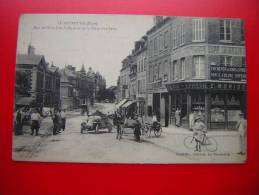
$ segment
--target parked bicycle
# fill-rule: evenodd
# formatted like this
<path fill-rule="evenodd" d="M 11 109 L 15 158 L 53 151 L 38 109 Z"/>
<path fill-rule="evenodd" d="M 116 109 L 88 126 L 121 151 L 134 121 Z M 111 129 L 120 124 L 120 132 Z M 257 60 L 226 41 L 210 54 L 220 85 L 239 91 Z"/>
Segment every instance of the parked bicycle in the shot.
<path fill-rule="evenodd" d="M 200 144 L 203 147 L 208 151 L 211 152 L 215 152 L 217 150 L 218 146 L 217 141 L 216 142 L 215 138 L 207 136 L 206 132 L 205 134 L 204 132 L 204 136 Z M 187 136 L 184 140 L 184 144 L 186 148 L 191 149 L 195 149 L 196 147 L 196 141 L 194 135 L 190 136 Z"/>
<path fill-rule="evenodd" d="M 157 123 L 145 123 L 142 127 L 142 134 L 150 137 L 153 130 L 155 136 L 158 137 L 160 137 L 162 133 L 162 128 L 160 123 L 156 122 Z"/>

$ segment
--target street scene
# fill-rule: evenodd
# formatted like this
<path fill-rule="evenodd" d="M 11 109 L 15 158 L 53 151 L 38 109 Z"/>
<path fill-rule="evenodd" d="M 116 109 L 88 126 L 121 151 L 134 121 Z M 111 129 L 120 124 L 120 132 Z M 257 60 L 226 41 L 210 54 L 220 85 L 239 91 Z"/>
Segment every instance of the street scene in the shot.
<path fill-rule="evenodd" d="M 147 16 L 99 15 L 39 15 L 23 15 L 20 19 L 16 66 L 15 101 L 13 137 L 13 161 L 54 162 L 107 163 L 150 163 L 160 164 L 185 163 L 246 163 L 247 128 L 246 109 L 246 67 L 244 29 L 242 19 Z M 130 23 L 135 27 L 135 34 L 131 32 Z"/>

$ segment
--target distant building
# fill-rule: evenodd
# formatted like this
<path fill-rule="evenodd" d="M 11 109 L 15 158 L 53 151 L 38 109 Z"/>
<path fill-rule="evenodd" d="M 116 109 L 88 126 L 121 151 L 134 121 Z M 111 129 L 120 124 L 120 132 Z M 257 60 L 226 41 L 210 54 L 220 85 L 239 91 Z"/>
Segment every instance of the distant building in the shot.
<path fill-rule="evenodd" d="M 44 56 L 35 54 L 35 49 L 33 46 L 29 45 L 27 54 L 18 54 L 16 64 L 16 74 L 27 80 L 27 84 L 26 90 L 19 90 L 19 83 L 16 83 L 16 104 L 22 105 L 24 101 L 26 105 L 32 103 L 24 100 L 23 102 L 23 98 L 28 100 L 28 97 L 30 97 L 30 100 L 34 102 L 35 106 L 42 108 L 43 107 L 47 107 L 58 106 L 60 101 L 60 87 L 59 89 L 60 81 L 60 76 L 57 67 L 52 64 L 51 66 L 46 62 Z"/>
<path fill-rule="evenodd" d="M 83 64 L 82 67 L 80 71 L 76 71 L 76 68 L 71 65 L 66 65 L 65 68 L 64 68 L 60 70 L 61 78 L 60 91 L 61 89 L 61 107 L 67 109 L 73 109 L 80 108 L 81 103 L 82 104 L 87 104 L 92 103 L 95 101 L 96 97 L 100 90 L 104 90 L 106 86 L 106 84 L 105 80 L 99 72 L 95 73 L 90 66 L 87 72 L 86 72 Z"/>

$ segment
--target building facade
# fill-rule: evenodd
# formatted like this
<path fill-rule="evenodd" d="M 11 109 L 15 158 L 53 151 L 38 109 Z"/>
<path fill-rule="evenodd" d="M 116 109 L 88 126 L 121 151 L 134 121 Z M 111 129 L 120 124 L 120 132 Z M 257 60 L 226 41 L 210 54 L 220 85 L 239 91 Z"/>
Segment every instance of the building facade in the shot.
<path fill-rule="evenodd" d="M 174 124 L 174 113 L 177 108 L 181 109 L 181 113 L 182 123 L 188 125 L 189 114 L 193 111 L 201 113 L 208 128 L 232 128 L 238 119 L 238 114 L 242 112 L 246 113 L 246 75 L 245 42 L 244 37 L 243 24 L 241 20 L 237 19 L 201 18 L 172 18 L 171 43 L 172 42 L 170 72 L 170 82 L 166 84 L 167 89 L 169 93 L 170 117 L 170 122 Z"/>
<path fill-rule="evenodd" d="M 23 91 L 19 90 L 16 90 L 16 103 L 23 102 L 22 98 L 30 97 L 33 102 L 34 102 L 34 106 L 38 106 L 41 110 L 44 107 L 50 107 L 59 106 L 60 100 L 60 76 L 58 68 L 53 65 L 49 66 L 49 63 L 46 62 L 44 56 L 35 54 L 35 49 L 33 46 L 29 45 L 27 54 L 17 54 L 16 71 L 16 75 L 22 74 L 22 79 L 27 81 L 26 88 L 23 84 Z M 16 89 L 21 84 L 16 82 Z"/>
<path fill-rule="evenodd" d="M 145 95 L 141 93 L 141 81 L 145 74 L 141 70 L 140 62 L 143 57 L 141 52 L 136 52 L 138 47 L 139 42 L 136 42 L 133 54 L 134 59 L 130 62 L 136 62 L 137 66 L 137 88 L 136 97 L 142 96 L 146 95 L 147 115 L 156 114 L 161 123 L 166 126 L 175 124 L 175 111 L 180 108 L 182 126 L 188 128 L 189 124 L 189 115 L 193 112 L 201 116 L 209 129 L 217 128 L 224 129 L 234 128 L 240 112 L 246 113 L 246 66 L 245 43 L 243 23 L 240 19 L 200 18 L 182 17 L 164 17 L 158 16 L 154 18 L 154 25 L 146 34 L 147 39 L 146 58 L 146 77 L 146 86 Z M 129 87 L 134 86 L 134 63 L 129 63 L 130 73 L 121 71 L 120 78 L 120 86 L 123 80 L 129 73 L 130 81 Z"/>

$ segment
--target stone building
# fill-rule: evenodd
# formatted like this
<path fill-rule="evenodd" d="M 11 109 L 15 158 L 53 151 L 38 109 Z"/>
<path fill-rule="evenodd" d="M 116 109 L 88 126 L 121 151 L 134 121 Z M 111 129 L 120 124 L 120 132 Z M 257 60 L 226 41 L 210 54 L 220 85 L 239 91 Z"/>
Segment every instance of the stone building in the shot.
<path fill-rule="evenodd" d="M 148 45 L 149 57 L 149 80 L 148 89 L 153 92 L 153 109 L 159 116 L 160 120 L 166 124 L 174 124 L 174 113 L 177 108 L 181 109 L 182 126 L 188 127 L 188 122 L 189 114 L 193 111 L 199 112 L 203 117 L 208 128 L 232 128 L 236 121 L 239 112 L 246 112 L 246 102 L 245 98 L 246 94 L 246 73 L 244 37 L 243 24 L 241 20 L 237 19 L 201 18 L 177 17 L 167 17 L 156 24 L 148 33 L 149 47 Z"/>
<path fill-rule="evenodd" d="M 150 116 L 155 113 L 162 124 L 166 126 L 175 124 L 175 112 L 177 108 L 181 110 L 181 116 L 182 126 L 188 128 L 189 124 L 189 116 L 191 112 L 194 112 L 202 117 L 209 129 L 217 128 L 224 129 L 232 128 L 236 123 L 240 112 L 246 113 L 246 66 L 245 43 L 243 23 L 240 19 L 175 17 L 166 17 L 156 16 L 154 19 L 154 26 L 146 32 L 147 41 L 147 47 L 143 54 L 137 50 L 141 44 L 137 41 L 133 51 L 122 63 L 122 68 L 120 73 L 119 82 L 120 99 L 127 98 L 135 98 L 146 95 L 147 115 Z M 146 73 L 146 86 L 145 95 L 141 93 L 141 81 L 145 77 L 141 70 L 141 55 L 146 55 Z M 133 90 L 135 83 L 135 77 L 137 81 L 137 90 L 135 94 Z M 137 66 L 137 74 L 134 72 Z"/>
<path fill-rule="evenodd" d="M 94 72 L 90 66 L 87 72 L 86 72 L 83 64 L 82 67 L 80 71 L 77 71 L 76 68 L 71 65 L 66 65 L 65 68 L 64 68 L 60 70 L 61 78 L 60 88 L 61 94 L 61 107 L 65 109 L 70 109 L 68 110 L 79 108 L 83 104 L 87 104 L 94 103 L 95 100 L 100 90 L 104 90 L 106 88 L 106 84 L 105 80 L 101 74 L 97 72 L 97 73 Z"/>
<path fill-rule="evenodd" d="M 130 97 L 129 87 L 130 77 L 129 78 L 130 72 L 131 57 L 132 58 L 129 54 L 122 62 L 122 67 L 120 71 L 120 75 L 118 81 L 118 95 L 119 101 Z"/>
<path fill-rule="evenodd" d="M 39 55 L 35 54 L 35 49 L 33 46 L 29 45 L 27 54 L 18 54 L 16 64 L 16 74 L 18 80 L 19 74 L 22 79 L 27 82 L 26 87 L 22 84 L 22 86 L 26 88 L 20 88 L 21 84 L 16 82 L 16 105 L 22 106 L 27 105 L 36 106 L 42 109 L 42 107 L 51 107 L 58 106 L 60 102 L 60 75 L 57 67 L 52 64 L 51 66 L 45 61 L 45 57 L 43 55 Z"/>

